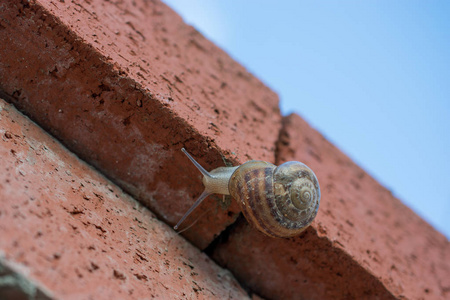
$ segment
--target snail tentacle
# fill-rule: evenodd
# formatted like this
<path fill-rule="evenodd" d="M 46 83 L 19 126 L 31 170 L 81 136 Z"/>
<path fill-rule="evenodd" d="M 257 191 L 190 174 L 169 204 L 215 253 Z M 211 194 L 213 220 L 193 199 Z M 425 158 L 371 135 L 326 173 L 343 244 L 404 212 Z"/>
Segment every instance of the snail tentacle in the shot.
<path fill-rule="evenodd" d="M 203 175 L 203 182 L 205 186 L 205 190 L 203 192 L 190 208 L 184 215 L 180 220 L 174 227 L 175 230 L 177 230 L 183 221 L 191 214 L 194 209 L 202 203 L 202 201 L 210 195 L 215 193 L 220 194 L 229 195 L 228 186 L 228 182 L 231 175 L 238 167 L 220 167 L 209 172 L 204 169 L 183 147 L 181 150 L 184 153 Z"/>
<path fill-rule="evenodd" d="M 182 148 L 181 150 L 191 161 L 204 176 L 208 177 L 212 177 L 210 173 L 203 168 L 190 154 L 184 149 L 186 148 Z"/>
<path fill-rule="evenodd" d="M 211 193 L 206 190 L 203 191 L 203 192 L 195 202 L 184 215 L 174 227 L 175 230 L 177 230 L 181 224 L 190 214 L 207 196 L 211 195 Z"/>

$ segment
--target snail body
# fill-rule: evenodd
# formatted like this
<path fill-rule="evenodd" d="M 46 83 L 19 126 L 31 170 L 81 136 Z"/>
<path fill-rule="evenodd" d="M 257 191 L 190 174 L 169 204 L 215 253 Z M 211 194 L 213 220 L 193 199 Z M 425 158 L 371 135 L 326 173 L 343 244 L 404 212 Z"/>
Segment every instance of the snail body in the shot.
<path fill-rule="evenodd" d="M 230 195 L 235 199 L 248 222 L 266 235 L 273 237 L 291 237 L 299 234 L 310 224 L 317 214 L 320 201 L 320 188 L 317 178 L 311 169 L 301 162 L 286 162 L 277 167 L 269 162 L 251 160 L 237 167 L 220 167 L 208 172 L 189 155 L 184 148 L 182 150 L 200 171 L 204 175 L 203 180 L 205 187 L 204 191 L 193 205 L 174 228 L 177 229 L 187 216 L 208 196 L 213 193 Z"/>

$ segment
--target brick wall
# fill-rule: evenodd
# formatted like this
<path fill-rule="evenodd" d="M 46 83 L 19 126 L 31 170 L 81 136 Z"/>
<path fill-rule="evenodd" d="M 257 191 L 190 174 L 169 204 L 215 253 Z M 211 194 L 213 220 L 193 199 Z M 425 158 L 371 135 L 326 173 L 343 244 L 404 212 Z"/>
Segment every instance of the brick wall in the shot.
<path fill-rule="evenodd" d="M 229 298 L 260 297 L 278 299 L 402 298 L 415 299 L 443 299 L 450 295 L 450 248 L 448 240 L 412 212 L 297 115 L 280 116 L 277 95 L 159 1 L 126 1 L 113 3 L 102 1 L 3 1 L 0 5 L 0 96 L 0 158 L 0 294 L 50 298 Z M 215 196 L 206 200 L 185 223 L 194 225 L 180 235 L 170 229 L 202 191 L 201 176 L 179 149 L 186 147 L 206 169 L 257 159 L 278 163 L 297 159 L 310 166 L 318 176 L 322 189 L 321 205 L 316 221 L 300 236 L 289 239 L 270 239 L 252 229 L 240 215 L 236 204 Z"/>

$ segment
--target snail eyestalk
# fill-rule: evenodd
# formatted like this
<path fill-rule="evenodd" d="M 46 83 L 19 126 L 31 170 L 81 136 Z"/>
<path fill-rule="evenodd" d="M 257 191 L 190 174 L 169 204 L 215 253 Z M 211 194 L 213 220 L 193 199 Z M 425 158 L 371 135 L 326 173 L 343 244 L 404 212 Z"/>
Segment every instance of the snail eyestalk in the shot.
<path fill-rule="evenodd" d="M 181 150 L 191 161 L 204 176 L 208 177 L 212 177 L 209 172 L 204 169 L 189 153 L 184 149 L 186 148 L 182 148 Z"/>
<path fill-rule="evenodd" d="M 205 190 L 195 202 L 191 207 L 180 220 L 174 227 L 175 230 L 177 230 L 181 224 L 189 215 L 205 198 L 211 194 Z"/>
<path fill-rule="evenodd" d="M 175 230 L 177 230 L 181 224 L 192 212 L 198 205 L 200 205 L 203 200 L 212 193 L 206 189 L 203 192 L 195 202 L 180 220 L 174 227 Z M 208 178 L 212 178 L 212 176 L 184 149 L 186 148 L 182 148 L 181 151 L 186 155 L 202 174 L 203 176 Z"/>

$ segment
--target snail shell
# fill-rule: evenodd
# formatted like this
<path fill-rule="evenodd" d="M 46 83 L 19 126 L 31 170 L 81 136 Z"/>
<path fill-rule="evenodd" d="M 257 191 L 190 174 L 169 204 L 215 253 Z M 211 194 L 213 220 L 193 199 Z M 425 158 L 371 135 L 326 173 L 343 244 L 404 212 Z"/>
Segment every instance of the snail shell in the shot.
<path fill-rule="evenodd" d="M 278 166 L 262 161 L 249 161 L 234 171 L 229 182 L 229 189 L 232 196 L 238 203 L 248 222 L 267 235 L 275 237 L 291 237 L 299 234 L 310 224 L 317 214 L 320 201 L 320 190 L 318 181 L 312 170 L 302 163 L 291 161 Z"/>
<path fill-rule="evenodd" d="M 291 237 L 299 234 L 310 224 L 317 214 L 320 202 L 320 188 L 317 178 L 311 169 L 301 162 L 292 161 L 284 163 L 277 167 L 270 163 L 262 161 L 249 161 L 237 167 L 221 167 L 208 172 L 189 155 L 184 148 L 182 150 L 200 171 L 204 175 L 203 180 L 205 187 L 204 191 L 194 204 L 182 218 L 174 228 L 177 229 L 187 216 L 209 195 L 215 193 L 230 195 L 236 200 L 248 222 L 266 235 L 273 237 Z"/>

